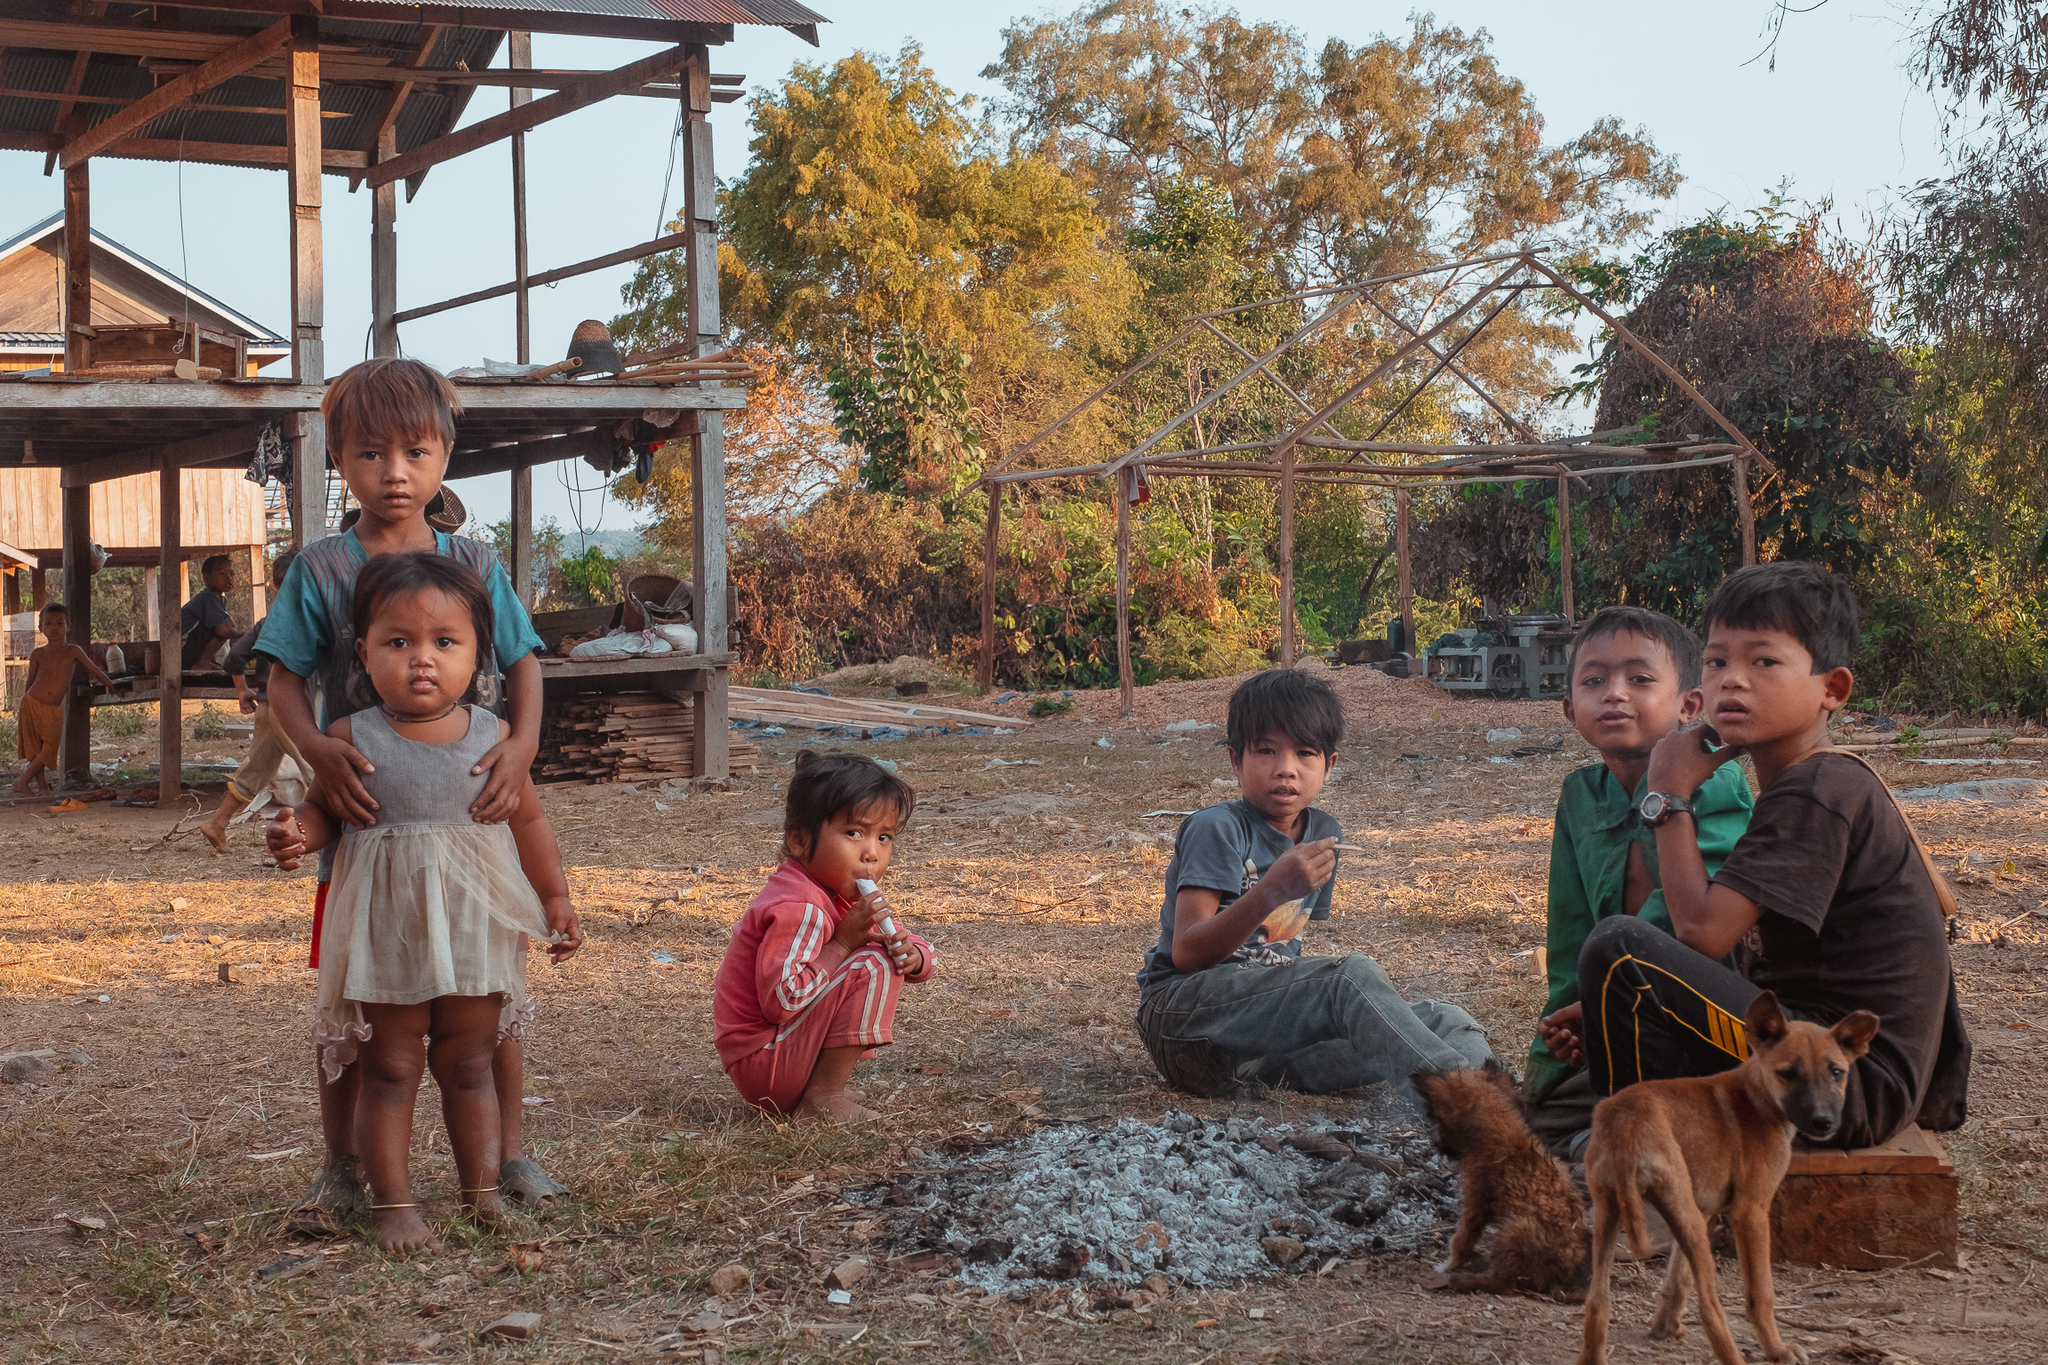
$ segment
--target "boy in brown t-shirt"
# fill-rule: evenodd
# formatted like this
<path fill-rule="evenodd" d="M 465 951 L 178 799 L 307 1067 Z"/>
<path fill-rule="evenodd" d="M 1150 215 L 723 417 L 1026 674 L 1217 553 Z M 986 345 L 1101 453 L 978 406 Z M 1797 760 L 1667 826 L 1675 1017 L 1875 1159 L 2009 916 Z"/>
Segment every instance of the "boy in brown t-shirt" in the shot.
<path fill-rule="evenodd" d="M 1853 756 L 1831 751 L 1827 719 L 1849 699 L 1861 611 L 1846 581 L 1809 564 L 1788 562 L 1744 568 L 1726 578 L 1706 605 L 1705 729 L 1675 731 L 1653 749 L 1640 817 L 1656 829 L 1662 883 L 1676 939 L 1624 916 L 1603 921 L 1589 936 L 1580 959 L 1588 1063 L 1596 1088 L 1606 1094 L 1641 1079 L 1708 1074 L 1730 1068 L 1748 1055 L 1742 1015 L 1761 989 L 1774 989 L 1789 1016 L 1830 1025 L 1857 1008 L 1875 1011 L 1883 1021 L 1869 1053 L 1853 1067 L 1840 1124 L 1807 1138 L 1849 1148 L 1881 1144 L 1916 1122 L 1941 1131 L 1959 1126 L 1965 1113 L 1970 1047 L 1960 1018 L 1939 898 L 1911 830 L 1880 779 Z M 1745 753 L 1755 762 L 1761 792 L 1747 831 L 1710 880 L 1695 840 L 1688 800 L 1719 766 Z M 1747 980 L 1718 962 L 1755 926 L 1762 943 L 1761 959 Z"/>

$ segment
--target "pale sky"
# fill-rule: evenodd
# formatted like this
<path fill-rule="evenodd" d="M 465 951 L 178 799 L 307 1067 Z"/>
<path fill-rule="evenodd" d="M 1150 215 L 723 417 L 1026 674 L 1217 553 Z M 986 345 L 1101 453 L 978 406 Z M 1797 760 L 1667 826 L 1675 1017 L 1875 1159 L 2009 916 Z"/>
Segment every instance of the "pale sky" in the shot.
<path fill-rule="evenodd" d="M 1710 6 L 1661 0 L 1465 0 L 1432 6 L 1442 23 L 1490 31 L 1500 67 L 1529 86 L 1552 140 L 1568 139 L 1599 117 L 1614 115 L 1674 156 L 1686 181 L 1659 217 L 1667 225 L 1722 207 L 1747 210 L 1787 178 L 1802 201 L 1831 196 L 1842 228 L 1860 236 L 1865 215 L 1886 211 L 1915 183 L 1940 173 L 1934 104 L 1902 71 L 1908 40 L 1900 8 L 1869 0 L 1838 0 L 1789 19 L 1773 71 L 1759 58 L 1770 0 L 1730 0 Z M 107 160 L 93 162 L 94 227 L 278 332 L 285 328 L 288 281 L 284 178 L 280 172 Z M 674 108 L 660 101 L 622 97 L 543 126 L 528 137 L 530 263 L 535 272 L 650 239 L 659 230 Z M 1041 10 L 809 0 L 829 18 L 817 50 L 779 29 L 739 26 L 733 43 L 714 51 L 714 69 L 746 74 L 749 90 L 775 82 L 796 61 L 831 61 L 860 49 L 891 55 L 909 38 L 923 44 L 928 64 L 956 91 L 998 94 L 978 73 L 997 57 L 1008 18 Z M 509 156 L 502 142 L 432 170 L 416 202 L 399 206 L 400 309 L 510 280 Z M 369 195 L 348 195 L 344 178 L 325 178 L 326 362 L 334 374 L 367 354 Z M 425 318 L 401 328 L 405 352 L 445 368 L 514 356 L 510 298 Z M 1406 28 L 1410 7 L 1315 0 L 1266 0 L 1239 13 L 1296 28 L 1314 50 L 1332 35 L 1353 43 Z M 559 359 L 578 320 L 614 316 L 630 266 L 579 277 L 533 295 L 535 360 Z M 536 510 L 570 530 L 630 527 L 632 514 L 600 492 L 572 494 L 557 471 L 595 490 L 603 480 L 585 466 L 564 464 L 537 471 Z M 0 239 L 60 209 L 62 177 L 41 177 L 41 153 L 0 152 Z M 541 66 L 620 66 L 654 46 L 536 36 L 534 62 Z M 746 100 L 714 109 L 719 172 L 731 178 L 746 165 Z M 479 523 L 509 515 L 508 479 L 500 476 L 456 484 Z M 504 92 L 481 89 L 469 108 L 471 121 L 504 109 Z"/>

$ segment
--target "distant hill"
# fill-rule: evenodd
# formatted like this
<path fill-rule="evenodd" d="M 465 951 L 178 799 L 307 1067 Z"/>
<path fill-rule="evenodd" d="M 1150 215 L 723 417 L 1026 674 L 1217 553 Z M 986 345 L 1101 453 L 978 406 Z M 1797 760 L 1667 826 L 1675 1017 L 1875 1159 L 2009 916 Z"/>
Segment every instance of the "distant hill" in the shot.
<path fill-rule="evenodd" d="M 632 528 L 598 530 L 584 535 L 571 528 L 564 528 L 564 551 L 571 555 L 579 554 L 585 546 L 595 545 L 615 559 L 628 557 L 642 550 L 644 541 L 641 531 Z"/>

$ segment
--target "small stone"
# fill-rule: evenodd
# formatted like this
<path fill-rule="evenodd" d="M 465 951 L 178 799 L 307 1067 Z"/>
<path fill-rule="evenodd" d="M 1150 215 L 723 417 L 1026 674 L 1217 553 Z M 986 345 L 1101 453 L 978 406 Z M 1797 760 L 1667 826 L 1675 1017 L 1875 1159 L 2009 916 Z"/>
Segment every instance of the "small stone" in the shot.
<path fill-rule="evenodd" d="M 729 1298 L 749 1287 L 752 1282 L 752 1273 L 748 1268 L 737 1263 L 732 1263 L 714 1271 L 710 1278 L 710 1287 L 720 1298 Z"/>
<path fill-rule="evenodd" d="M 869 1267 L 866 1259 L 859 1257 L 852 1257 L 841 1263 L 828 1274 L 825 1281 L 827 1287 L 831 1289 L 850 1289 L 868 1274 Z"/>
<path fill-rule="evenodd" d="M 1260 1245 L 1271 1260 L 1280 1265 L 1289 1265 L 1302 1257 L 1307 1249 L 1303 1243 L 1293 1237 L 1283 1236 L 1268 1236 L 1260 1240 Z"/>
<path fill-rule="evenodd" d="M 35 1084 L 47 1082 L 54 1073 L 53 1067 L 45 1057 L 24 1054 L 10 1056 L 0 1063 L 0 1081 L 9 1084 Z"/>
<path fill-rule="evenodd" d="M 541 1314 L 530 1312 L 513 1312 L 505 1315 L 479 1330 L 477 1336 L 481 1339 L 493 1337 L 520 1340 L 529 1340 L 535 1337 L 543 1319 Z"/>
<path fill-rule="evenodd" d="M 174 913 L 181 913 L 189 909 L 189 902 L 184 898 L 172 898 L 169 903 L 169 910 Z"/>
<path fill-rule="evenodd" d="M 1504 728 L 1492 729 L 1487 732 L 1486 738 L 1488 743 L 1506 743 L 1521 740 L 1523 732 L 1518 728 Z"/>

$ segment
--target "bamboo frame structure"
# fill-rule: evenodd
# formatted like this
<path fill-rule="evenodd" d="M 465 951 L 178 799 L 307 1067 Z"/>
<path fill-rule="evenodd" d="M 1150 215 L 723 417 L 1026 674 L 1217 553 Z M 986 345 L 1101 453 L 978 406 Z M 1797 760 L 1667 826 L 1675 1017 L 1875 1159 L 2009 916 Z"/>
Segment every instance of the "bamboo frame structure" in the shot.
<path fill-rule="evenodd" d="M 1281 613 L 1279 662 L 1291 666 L 1296 654 L 1294 525 L 1297 489 L 1304 483 L 1390 490 L 1394 493 L 1399 607 L 1408 652 L 1415 653 L 1410 542 L 1413 487 L 1557 481 L 1564 611 L 1576 620 L 1569 485 L 1611 475 L 1691 471 L 1731 464 L 1744 565 L 1757 562 L 1747 467 L 1772 463 L 1670 363 L 1541 258 L 1543 248 L 1526 248 L 1330 285 L 1188 316 L 1167 339 L 986 470 L 978 482 L 989 498 L 984 544 L 979 680 L 985 688 L 994 684 L 996 566 L 1004 487 L 1052 479 L 1098 478 L 1116 481 L 1116 647 L 1123 714 L 1132 714 L 1134 692 L 1129 619 L 1130 508 L 1149 479 L 1163 476 L 1273 479 L 1278 482 L 1277 523 Z M 1641 355 L 1693 402 L 1727 438 L 1611 444 L 1644 433 L 1635 427 L 1546 439 L 1490 394 L 1458 358 L 1501 313 L 1527 292 L 1560 292 L 1600 321 L 1620 347 Z M 1024 461 L 1093 407 L 1198 339 L 1220 341 L 1245 363 L 1128 449 L 1096 464 L 1033 468 Z M 1390 326 L 1389 347 L 1319 406 L 1277 372 L 1289 356 L 1368 308 Z M 1380 440 L 1381 435 L 1432 385 L 1447 377 L 1478 397 L 1522 439 L 1513 443 L 1475 444 Z M 1237 390 L 1260 381 L 1272 384 L 1303 413 L 1299 421 L 1262 439 L 1168 447 L 1178 433 Z M 1313 303 L 1321 309 L 1260 356 L 1215 325 L 1228 317 Z M 1417 359 L 1428 365 L 1363 440 L 1346 439 L 1332 424 L 1341 415 Z M 1428 317 L 1405 320 L 1387 289 L 1440 276 Z M 1474 284 L 1483 267 L 1503 267 Z M 1303 451 L 1342 458 L 1302 458 Z M 1458 325 L 1486 310 L 1460 333 Z"/>

